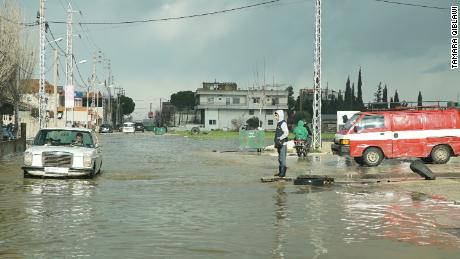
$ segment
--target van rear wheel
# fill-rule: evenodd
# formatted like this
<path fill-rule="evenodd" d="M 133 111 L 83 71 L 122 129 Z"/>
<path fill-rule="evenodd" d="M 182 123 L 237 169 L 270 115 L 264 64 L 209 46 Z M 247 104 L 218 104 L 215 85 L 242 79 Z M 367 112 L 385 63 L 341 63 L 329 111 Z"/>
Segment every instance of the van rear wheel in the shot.
<path fill-rule="evenodd" d="M 434 147 L 431 153 L 431 159 L 434 164 L 444 164 L 448 162 L 450 160 L 451 154 L 449 147 L 448 147 L 444 145 L 439 145 L 435 147 Z"/>
<path fill-rule="evenodd" d="M 382 162 L 383 158 L 383 152 L 378 148 L 374 147 L 370 147 L 364 151 L 362 158 L 363 164 L 367 165 L 368 166 L 377 166 Z"/>

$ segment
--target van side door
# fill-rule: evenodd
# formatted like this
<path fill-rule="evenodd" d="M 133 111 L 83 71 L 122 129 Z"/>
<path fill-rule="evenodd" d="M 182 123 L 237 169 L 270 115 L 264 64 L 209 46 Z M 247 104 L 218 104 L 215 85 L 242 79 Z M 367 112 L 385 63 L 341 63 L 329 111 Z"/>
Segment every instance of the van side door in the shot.
<path fill-rule="evenodd" d="M 353 129 L 354 133 L 350 145 L 350 150 L 351 156 L 361 156 L 365 149 L 370 146 L 379 147 L 383 152 L 385 157 L 391 155 L 392 149 L 391 138 L 388 134 L 388 129 L 390 128 L 388 119 L 385 120 L 386 114 L 368 114 L 363 116 Z"/>
<path fill-rule="evenodd" d="M 422 113 L 412 113 L 409 112 L 405 113 L 392 113 L 392 134 L 393 156 L 396 157 L 426 157 L 426 137 L 422 134 L 423 128 L 423 120 L 424 118 Z"/>

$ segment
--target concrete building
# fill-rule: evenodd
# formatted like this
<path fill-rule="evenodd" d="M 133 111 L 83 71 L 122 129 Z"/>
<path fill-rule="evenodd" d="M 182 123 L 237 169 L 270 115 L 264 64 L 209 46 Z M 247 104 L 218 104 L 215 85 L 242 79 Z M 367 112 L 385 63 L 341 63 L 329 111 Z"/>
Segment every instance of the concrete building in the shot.
<path fill-rule="evenodd" d="M 338 99 L 339 93 L 339 92 L 332 89 L 326 88 L 325 89 L 323 88 L 321 92 L 322 92 L 321 96 L 321 100 L 329 100 Z M 307 88 L 303 89 L 300 89 L 299 92 L 299 96 L 301 96 L 306 100 L 313 101 L 314 95 L 314 89 L 312 88 Z"/>
<path fill-rule="evenodd" d="M 274 119 L 273 112 L 280 109 L 286 112 L 288 108 L 288 91 L 275 89 L 268 87 L 262 87 L 259 89 L 238 89 L 236 83 L 220 83 L 216 82 L 212 83 L 203 82 L 203 88 L 197 89 L 195 94 L 197 103 L 195 109 L 199 114 L 200 119 L 205 128 L 213 130 L 218 129 L 224 129 L 237 130 L 240 126 L 245 124 L 248 119 L 252 117 L 257 117 L 262 123 L 262 128 L 268 130 L 273 130 L 277 127 Z"/>

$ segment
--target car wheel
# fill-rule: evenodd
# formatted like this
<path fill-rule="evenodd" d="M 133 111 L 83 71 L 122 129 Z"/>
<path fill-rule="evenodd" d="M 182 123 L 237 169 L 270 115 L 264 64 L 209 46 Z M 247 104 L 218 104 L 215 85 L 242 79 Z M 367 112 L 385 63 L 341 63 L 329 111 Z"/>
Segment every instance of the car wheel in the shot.
<path fill-rule="evenodd" d="M 435 147 L 434 147 L 431 153 L 431 159 L 434 164 L 444 164 L 448 162 L 450 160 L 451 154 L 449 147 L 445 145 L 439 145 Z"/>
<path fill-rule="evenodd" d="M 364 164 L 368 166 L 377 166 L 382 162 L 383 158 L 383 152 L 378 148 L 374 147 L 370 147 L 364 151 L 362 158 Z"/>
<path fill-rule="evenodd" d="M 30 178 L 31 176 L 28 172 L 24 170 L 23 173 L 23 177 L 26 178 Z"/>

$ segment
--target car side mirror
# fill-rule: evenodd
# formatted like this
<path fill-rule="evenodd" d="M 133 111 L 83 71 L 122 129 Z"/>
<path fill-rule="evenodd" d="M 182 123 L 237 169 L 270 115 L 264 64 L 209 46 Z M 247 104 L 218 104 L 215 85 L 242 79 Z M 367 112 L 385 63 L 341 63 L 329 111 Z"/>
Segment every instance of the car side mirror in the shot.
<path fill-rule="evenodd" d="M 353 128 L 355 133 L 359 133 L 361 131 L 361 127 L 357 126 L 356 126 Z"/>

